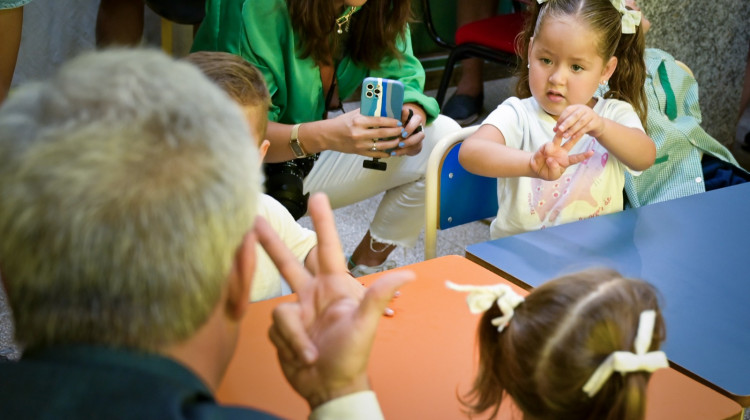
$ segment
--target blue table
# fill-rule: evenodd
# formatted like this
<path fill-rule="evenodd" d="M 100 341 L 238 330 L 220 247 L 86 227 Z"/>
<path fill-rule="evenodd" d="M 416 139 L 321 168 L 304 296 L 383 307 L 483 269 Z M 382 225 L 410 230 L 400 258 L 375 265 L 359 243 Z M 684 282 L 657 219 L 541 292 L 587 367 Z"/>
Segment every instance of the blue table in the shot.
<path fill-rule="evenodd" d="M 545 229 L 472 245 L 466 251 L 468 258 L 527 288 L 533 288 L 558 275 L 593 266 L 607 266 L 616 269 L 626 276 L 641 278 L 655 285 L 662 294 L 667 333 L 664 349 L 673 366 L 724 393 L 745 407 L 750 406 L 750 188 L 749 183 Z"/>

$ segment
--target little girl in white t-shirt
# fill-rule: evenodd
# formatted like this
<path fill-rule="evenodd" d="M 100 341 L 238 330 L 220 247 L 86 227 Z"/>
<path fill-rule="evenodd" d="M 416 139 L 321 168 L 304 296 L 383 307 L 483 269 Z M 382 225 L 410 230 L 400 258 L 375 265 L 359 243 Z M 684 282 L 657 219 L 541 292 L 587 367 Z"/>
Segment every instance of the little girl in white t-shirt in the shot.
<path fill-rule="evenodd" d="M 476 133 L 466 139 L 459 153 L 460 162 L 469 171 L 480 175 L 498 178 L 498 215 L 491 227 L 492 239 L 619 211 L 623 208 L 624 170 L 636 175 L 651 166 L 655 157 L 655 144 L 644 132 L 643 123 L 646 119 L 644 48 L 644 33 L 639 29 L 640 13 L 626 9 L 623 0 L 549 0 L 533 6 L 533 17 L 523 32 L 521 51 L 527 51 L 517 87 L 517 97 L 509 98 L 488 116 Z M 610 89 L 605 98 L 593 97 L 600 84 L 608 84 Z"/>

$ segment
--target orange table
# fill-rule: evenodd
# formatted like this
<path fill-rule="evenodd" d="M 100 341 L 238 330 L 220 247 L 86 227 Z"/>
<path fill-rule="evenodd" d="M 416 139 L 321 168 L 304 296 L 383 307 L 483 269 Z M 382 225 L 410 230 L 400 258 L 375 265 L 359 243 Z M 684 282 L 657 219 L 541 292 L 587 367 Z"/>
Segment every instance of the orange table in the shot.
<path fill-rule="evenodd" d="M 476 370 L 475 333 L 479 316 L 470 314 L 465 303 L 465 294 L 448 290 L 444 285 L 445 280 L 471 284 L 493 284 L 506 280 L 460 256 L 446 256 L 405 267 L 416 272 L 419 279 L 403 287 L 391 306 L 397 312 L 394 317 L 381 319 L 370 363 L 370 377 L 387 419 L 466 419 L 455 395 L 469 391 Z M 295 299 L 293 295 L 253 304 L 243 322 L 241 338 L 224 380 L 217 392 L 217 397 L 222 403 L 252 406 L 289 419 L 305 419 L 309 413 L 306 402 L 293 391 L 284 378 L 277 360 L 275 350 L 267 337 L 267 331 L 271 321 L 271 310 L 281 302 Z M 649 385 L 647 419 L 678 418 L 682 420 L 742 418 L 742 408 L 734 401 L 672 369 L 665 369 L 655 373 Z M 508 406 L 500 417 L 505 419 L 513 408 Z M 375 280 L 377 275 L 362 278 L 366 284 Z M 527 294 L 523 289 L 511 284 L 518 293 Z"/>

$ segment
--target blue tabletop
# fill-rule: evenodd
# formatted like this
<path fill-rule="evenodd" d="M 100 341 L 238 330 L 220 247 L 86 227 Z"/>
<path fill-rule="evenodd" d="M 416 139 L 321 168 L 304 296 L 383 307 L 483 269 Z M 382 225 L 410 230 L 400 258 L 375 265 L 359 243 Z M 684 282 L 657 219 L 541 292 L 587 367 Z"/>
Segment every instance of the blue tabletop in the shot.
<path fill-rule="evenodd" d="M 577 222 L 472 245 L 466 248 L 468 258 L 533 288 L 558 275 L 593 266 L 608 266 L 616 269 L 626 276 L 641 278 L 655 285 L 663 297 L 664 318 L 667 325 L 667 339 L 663 348 L 673 363 L 724 391 L 745 406 L 750 404 L 750 183 L 748 183 Z"/>

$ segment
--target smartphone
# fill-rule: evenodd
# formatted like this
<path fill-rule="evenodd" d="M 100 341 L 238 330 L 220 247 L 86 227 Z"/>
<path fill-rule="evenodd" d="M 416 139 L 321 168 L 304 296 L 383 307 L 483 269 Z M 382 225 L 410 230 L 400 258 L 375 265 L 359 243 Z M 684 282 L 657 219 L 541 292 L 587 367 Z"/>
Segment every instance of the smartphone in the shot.
<path fill-rule="evenodd" d="M 400 120 L 403 105 L 404 91 L 404 85 L 401 81 L 382 78 L 368 77 L 363 80 L 361 92 L 361 115 L 389 117 Z"/>
<path fill-rule="evenodd" d="M 403 105 L 404 91 L 403 83 L 397 80 L 383 78 L 367 77 L 362 81 L 360 111 L 362 115 L 388 117 L 400 120 Z M 384 162 L 379 162 L 379 158 L 374 158 L 370 161 L 366 160 L 363 163 L 363 167 L 370 169 L 385 170 L 388 165 Z"/>

